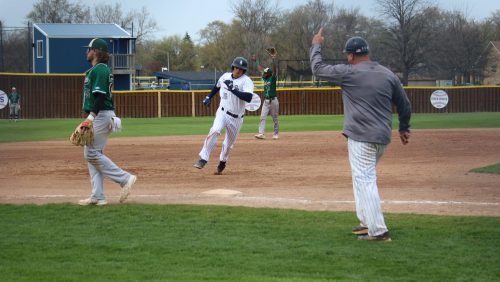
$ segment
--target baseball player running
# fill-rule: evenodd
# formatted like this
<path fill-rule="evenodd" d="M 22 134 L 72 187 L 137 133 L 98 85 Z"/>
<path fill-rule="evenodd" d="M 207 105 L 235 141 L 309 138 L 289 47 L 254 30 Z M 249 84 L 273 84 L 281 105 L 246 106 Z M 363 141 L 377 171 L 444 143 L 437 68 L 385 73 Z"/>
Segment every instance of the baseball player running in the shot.
<path fill-rule="evenodd" d="M 270 112 L 274 123 L 274 128 L 273 139 L 279 139 L 279 123 L 278 118 L 279 106 L 279 102 L 277 96 L 276 88 L 277 80 L 277 70 L 275 62 L 275 55 L 271 55 L 272 61 L 271 68 L 266 68 L 263 70 L 262 79 L 264 83 L 264 101 L 261 112 L 259 127 L 259 133 L 254 138 L 261 139 L 265 139 L 265 134 L 264 136 L 266 121 L 267 117 Z"/>
<path fill-rule="evenodd" d="M 347 137 L 349 157 L 352 172 L 354 196 L 356 205 L 356 210 L 360 225 L 353 229 L 354 234 L 359 235 L 358 240 L 371 240 L 390 241 L 391 237 L 384 221 L 377 185 L 376 166 L 391 140 L 392 120 L 392 104 L 396 105 L 399 118 L 399 128 L 400 138 L 403 145 L 408 143 L 410 136 L 410 124 L 411 108 L 410 103 L 398 77 L 389 70 L 376 62 L 370 61 L 368 44 L 362 37 L 353 37 L 346 41 L 344 51 L 347 55 L 348 64 L 329 65 L 322 62 L 321 47 L 324 39 L 321 28 L 313 38 L 310 50 L 311 69 L 315 76 L 329 80 L 342 87 L 342 94 L 345 114 L 343 131 L 343 135 Z"/>
<path fill-rule="evenodd" d="M 231 67 L 231 72 L 224 73 L 219 79 L 209 95 L 202 101 L 205 106 L 209 106 L 214 95 L 219 92 L 221 100 L 217 110 L 214 122 L 199 154 L 200 158 L 194 165 L 197 169 L 202 169 L 209 160 L 211 152 L 213 149 L 222 130 L 226 129 L 225 141 L 223 142 L 216 174 L 221 174 L 225 168 L 230 152 L 242 126 L 246 103 L 252 100 L 254 89 L 254 85 L 252 81 L 246 74 L 248 63 L 246 59 L 242 57 L 236 57 L 233 61 Z"/>
<path fill-rule="evenodd" d="M 112 118 L 115 117 L 112 93 L 113 76 L 111 70 L 106 64 L 109 58 L 107 43 L 101 39 L 93 39 L 89 44 L 87 52 L 87 60 L 92 64 L 92 68 L 88 70 L 85 74 L 83 97 L 83 110 L 88 116 L 86 120 L 81 124 L 82 131 L 88 130 L 89 126 L 93 126 L 94 136 L 93 144 L 84 146 L 84 156 L 87 162 L 91 181 L 92 192 L 90 197 L 79 201 L 79 205 L 107 205 L 104 193 L 104 177 L 106 176 L 115 182 L 120 184 L 122 188 L 119 202 L 123 202 L 128 196 L 135 182 L 137 177 L 121 169 L 106 156 L 102 153 L 111 132 Z"/>

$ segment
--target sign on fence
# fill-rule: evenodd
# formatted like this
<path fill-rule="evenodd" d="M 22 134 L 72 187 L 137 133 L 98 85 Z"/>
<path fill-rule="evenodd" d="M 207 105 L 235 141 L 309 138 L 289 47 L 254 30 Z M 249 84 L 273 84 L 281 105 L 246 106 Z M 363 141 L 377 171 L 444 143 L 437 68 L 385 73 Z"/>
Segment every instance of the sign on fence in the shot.
<path fill-rule="evenodd" d="M 431 94 L 430 101 L 433 106 L 438 109 L 441 109 L 447 106 L 449 100 L 448 97 L 447 93 L 443 90 L 436 90 Z"/>
<path fill-rule="evenodd" d="M 4 93 L 1 89 L 0 92 L 0 109 L 3 109 L 8 103 L 9 102 L 8 97 L 5 92 Z"/>

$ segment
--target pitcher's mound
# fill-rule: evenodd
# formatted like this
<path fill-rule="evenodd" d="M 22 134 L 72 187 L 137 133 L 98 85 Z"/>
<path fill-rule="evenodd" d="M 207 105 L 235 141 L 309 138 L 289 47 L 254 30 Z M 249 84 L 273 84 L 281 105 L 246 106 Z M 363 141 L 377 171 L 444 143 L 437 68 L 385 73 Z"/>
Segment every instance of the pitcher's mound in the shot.
<path fill-rule="evenodd" d="M 201 193 L 204 194 L 208 195 L 225 196 L 234 196 L 241 195 L 242 193 L 242 192 L 234 190 L 226 189 L 216 189 L 212 190 L 209 190 Z"/>

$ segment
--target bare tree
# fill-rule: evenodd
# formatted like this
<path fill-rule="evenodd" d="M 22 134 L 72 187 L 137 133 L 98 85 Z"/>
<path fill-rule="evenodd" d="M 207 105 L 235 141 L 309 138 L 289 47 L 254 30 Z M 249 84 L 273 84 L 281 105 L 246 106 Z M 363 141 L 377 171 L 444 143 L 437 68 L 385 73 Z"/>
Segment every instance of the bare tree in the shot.
<path fill-rule="evenodd" d="M 120 2 L 115 4 L 114 6 L 110 4 L 98 4 L 95 8 L 93 15 L 94 22 L 101 23 L 114 23 L 118 24 L 123 27 L 131 26 L 133 19 L 133 14 L 129 13 L 126 15 L 123 14 Z"/>
<path fill-rule="evenodd" d="M 30 72 L 31 55 L 31 40 L 29 28 L 4 28 L 0 21 L 0 47 L 2 47 L 0 51 L 0 72 Z"/>
<path fill-rule="evenodd" d="M 74 4 L 70 3 L 66 0 L 40 0 L 34 4 L 31 12 L 27 15 L 27 19 L 32 22 L 39 23 L 82 23 L 91 21 L 90 9 L 86 6 L 78 3 Z"/>
<path fill-rule="evenodd" d="M 155 19 L 151 18 L 148 10 L 144 5 L 141 10 L 132 14 L 133 21 L 134 35 L 137 39 L 138 42 L 149 39 L 152 35 L 158 28 L 158 25 Z"/>
<path fill-rule="evenodd" d="M 424 0 L 377 0 L 380 11 L 383 16 L 389 19 L 390 25 L 387 29 L 387 33 L 383 41 L 388 52 L 392 52 L 397 60 L 393 61 L 393 66 L 398 71 L 402 72 L 404 85 L 408 85 L 408 78 L 410 70 L 418 65 L 421 61 L 422 55 L 428 46 L 426 20 L 423 15 L 425 10 L 431 6 Z"/>
<path fill-rule="evenodd" d="M 328 26 L 332 21 L 334 8 L 333 4 L 329 4 L 321 0 L 309 0 L 306 4 L 296 7 L 292 10 L 284 13 L 276 31 L 272 34 L 272 38 L 276 43 L 280 55 L 279 59 L 283 61 L 279 66 L 280 75 L 295 80 L 300 80 L 309 79 L 311 76 L 310 66 L 308 56 L 311 40 L 314 33 L 318 31 L 320 27 L 325 27 L 325 37 L 329 37 L 332 33 L 332 29 Z M 331 45 L 333 41 L 327 40 L 324 45 L 325 57 L 331 57 L 333 49 Z"/>
<path fill-rule="evenodd" d="M 487 18 L 483 24 L 482 30 L 484 30 L 486 34 L 490 39 L 492 41 L 499 41 L 500 39 L 500 9 L 495 10 L 497 11 L 492 12 L 490 17 Z"/>
<path fill-rule="evenodd" d="M 235 20 L 230 24 L 226 24 L 220 21 L 214 21 L 208 24 L 207 27 L 200 31 L 201 45 L 199 49 L 200 63 L 207 70 L 227 70 L 234 57 L 243 54 L 244 50 L 243 49 L 244 47 L 240 39 L 241 35 L 243 29 L 240 22 Z"/>
<path fill-rule="evenodd" d="M 441 55 L 435 59 L 440 61 L 442 65 L 447 67 L 451 73 L 455 76 L 455 83 L 461 85 L 471 83 L 478 83 L 475 81 L 475 75 L 481 72 L 485 65 L 485 61 L 478 60 L 487 46 L 489 39 L 481 29 L 481 26 L 473 20 L 468 20 L 462 12 L 449 12 L 442 15 L 445 20 L 443 23 L 444 33 L 440 36 L 441 50 Z"/>
<path fill-rule="evenodd" d="M 234 12 L 235 18 L 241 22 L 242 29 L 241 39 L 244 49 L 242 55 L 248 57 L 255 54 L 258 56 L 262 54 L 268 45 L 275 45 L 271 41 L 269 36 L 272 30 L 276 28 L 279 18 L 280 11 L 277 2 L 266 0 L 240 0 L 240 1 L 232 5 L 232 11 Z M 251 68 L 249 73 L 255 73 L 257 69 Z"/>
<path fill-rule="evenodd" d="M 377 57 L 378 54 L 384 51 L 378 52 L 379 48 L 378 40 L 383 30 L 384 24 L 380 21 L 375 19 L 371 19 L 361 14 L 358 8 L 351 9 L 339 8 L 335 12 L 331 25 L 329 37 L 332 45 L 333 52 L 331 56 L 334 58 L 345 58 L 345 54 L 342 52 L 346 41 L 353 36 L 360 36 L 366 39 L 370 46 L 370 52 L 372 57 Z"/>

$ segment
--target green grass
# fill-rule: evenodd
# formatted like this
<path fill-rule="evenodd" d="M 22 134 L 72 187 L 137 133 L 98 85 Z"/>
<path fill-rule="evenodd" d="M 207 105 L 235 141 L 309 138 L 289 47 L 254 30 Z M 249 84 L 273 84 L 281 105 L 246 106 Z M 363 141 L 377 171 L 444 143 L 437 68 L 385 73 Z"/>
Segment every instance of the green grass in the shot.
<path fill-rule="evenodd" d="M 482 173 L 487 173 L 500 174 L 500 163 L 498 163 L 492 165 L 478 168 L 472 169 L 471 172 Z"/>
<path fill-rule="evenodd" d="M 500 245 L 498 239 L 500 235 L 500 217 L 459 217 L 400 214 L 386 214 L 386 221 L 393 234 L 393 242 L 360 242 L 350 232 L 351 227 L 357 224 L 355 214 L 350 212 L 312 212 L 292 210 L 210 206 L 158 205 L 113 205 L 102 207 L 82 207 L 66 204 L 51 205 L 0 205 L 0 277 L 5 281 L 195 281 L 203 280 L 220 281 L 325 281 L 329 280 L 354 281 L 492 281 L 500 278 Z"/>
<path fill-rule="evenodd" d="M 152 118 L 148 119 L 142 118 L 123 118 L 124 129 L 122 133 L 112 135 L 112 138 L 131 136 L 155 136 L 207 134 L 213 122 L 214 117 L 190 117 Z M 16 123 L 5 120 L 0 120 L 0 142 L 55 140 L 67 139 L 72 131 L 82 119 L 46 119 L 44 120 L 22 120 Z M 500 128 L 500 112 L 482 112 L 480 113 L 450 113 L 428 114 L 414 114 L 411 123 L 413 129 L 456 128 Z M 280 131 L 285 132 L 342 130 L 343 116 L 339 115 L 308 115 L 306 116 L 280 116 Z M 259 116 L 247 116 L 241 131 L 245 133 L 255 133 L 258 129 Z M 269 116 L 266 126 L 268 132 L 272 130 L 272 120 Z M 396 116 L 393 128 L 398 128 Z"/>

